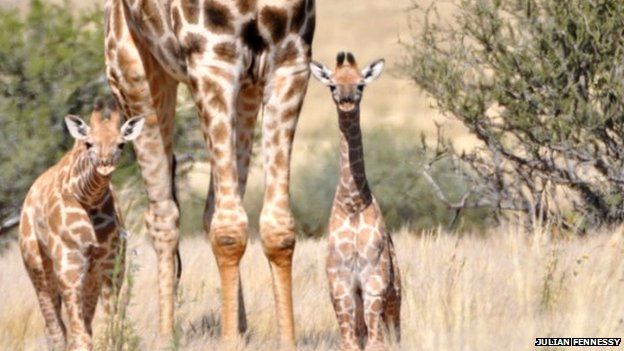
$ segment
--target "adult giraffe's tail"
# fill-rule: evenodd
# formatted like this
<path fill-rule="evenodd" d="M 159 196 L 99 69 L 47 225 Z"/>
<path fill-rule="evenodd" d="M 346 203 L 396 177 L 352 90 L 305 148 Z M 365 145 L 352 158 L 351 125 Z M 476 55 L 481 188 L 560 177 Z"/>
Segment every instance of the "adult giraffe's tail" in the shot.
<path fill-rule="evenodd" d="M 180 209 L 179 201 L 177 195 L 177 189 L 175 185 L 175 180 L 177 164 L 177 160 L 174 153 L 172 156 L 172 165 L 171 170 L 172 174 L 171 179 L 172 180 L 171 185 L 171 190 L 173 197 L 173 199 L 179 211 Z M 182 272 L 182 263 L 180 251 L 179 246 L 176 249 L 176 287 L 179 283 Z"/>

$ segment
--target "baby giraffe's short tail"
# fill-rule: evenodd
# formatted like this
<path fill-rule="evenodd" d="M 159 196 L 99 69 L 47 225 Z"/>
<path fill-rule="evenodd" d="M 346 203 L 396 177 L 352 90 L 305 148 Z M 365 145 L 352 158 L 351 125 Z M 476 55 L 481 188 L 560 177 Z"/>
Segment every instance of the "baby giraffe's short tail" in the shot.
<path fill-rule="evenodd" d="M 401 289 L 401 282 L 399 270 L 393 243 L 391 238 L 389 235 L 390 259 L 390 281 L 391 283 L 387 292 L 386 304 L 383 317 L 388 330 L 395 335 L 396 343 L 400 342 L 401 335 L 400 328 Z"/>
<path fill-rule="evenodd" d="M 384 321 L 390 333 L 394 334 L 397 343 L 400 342 L 401 335 L 400 326 L 400 303 L 401 299 L 399 295 L 394 292 L 394 288 L 392 288 L 393 292 L 390 293 L 386 304 L 386 308 L 383 315 Z"/>

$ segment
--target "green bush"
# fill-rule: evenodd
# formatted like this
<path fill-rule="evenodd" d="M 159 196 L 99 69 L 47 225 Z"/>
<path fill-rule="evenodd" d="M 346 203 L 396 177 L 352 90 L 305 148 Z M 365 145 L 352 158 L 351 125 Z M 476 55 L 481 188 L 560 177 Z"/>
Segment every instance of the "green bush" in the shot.
<path fill-rule="evenodd" d="M 530 221 L 549 222 L 573 229 L 580 224 L 565 219 L 582 217 L 585 222 L 581 227 L 622 223 L 624 219 L 624 68 L 624 2 L 617 0 L 577 0 L 563 1 L 541 0 L 461 0 L 455 9 L 452 21 L 436 17 L 435 7 L 419 12 L 413 18 L 419 30 L 407 48 L 405 73 L 433 98 L 441 112 L 463 123 L 482 143 L 483 147 L 462 157 L 482 189 L 477 206 L 486 204 L 501 211 L 511 210 L 526 214 Z"/>
<path fill-rule="evenodd" d="M 102 11 L 93 10 L 75 15 L 68 4 L 54 5 L 38 0 L 32 0 L 26 14 L 0 8 L 0 139 L 2 143 L 0 150 L 0 220 L 6 216 L 17 211 L 30 185 L 41 172 L 57 161 L 59 157 L 73 142 L 64 130 L 63 117 L 68 114 L 88 115 L 94 100 L 106 87 L 103 66 L 103 52 Z"/>

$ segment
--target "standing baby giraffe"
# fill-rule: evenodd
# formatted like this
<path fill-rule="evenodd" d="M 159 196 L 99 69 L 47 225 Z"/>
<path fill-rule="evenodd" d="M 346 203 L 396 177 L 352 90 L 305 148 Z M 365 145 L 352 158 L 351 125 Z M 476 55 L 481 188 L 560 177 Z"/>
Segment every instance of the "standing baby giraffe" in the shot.
<path fill-rule="evenodd" d="M 329 226 L 329 248 L 326 265 L 331 297 L 340 329 L 342 350 L 359 350 L 365 345 L 366 350 L 385 349 L 383 321 L 389 327 L 393 327 L 398 340 L 400 336 L 400 276 L 392 240 L 385 228 L 380 208 L 372 194 L 366 178 L 360 124 L 360 103 L 364 86 L 378 78 L 383 69 L 384 60 L 377 60 L 360 72 L 352 54 L 342 52 L 337 55 L 337 65 L 334 71 L 317 62 L 311 62 L 311 72 L 321 82 L 330 87 L 333 99 L 337 106 L 341 136 L 340 153 L 341 173 L 332 208 Z"/>
<path fill-rule="evenodd" d="M 110 185 L 111 174 L 118 163 L 124 143 L 134 139 L 139 135 L 144 123 L 144 117 L 131 118 L 120 128 L 120 115 L 114 110 L 107 119 L 102 116 L 102 106 L 96 106 L 91 116 L 90 126 L 77 116 L 67 115 L 64 120 L 71 135 L 77 140 L 71 150 L 55 165 L 42 174 L 31 187 L 24 202 L 19 231 L 19 244 L 27 271 L 35 288 L 45 323 L 49 347 L 56 350 L 91 350 L 91 324 L 97 303 L 98 295 L 102 294 L 106 312 L 110 311 L 113 286 L 121 281 L 120 273 L 113 282 L 113 270 L 121 242 L 119 234 L 120 222 Z M 67 331 L 61 317 L 61 303 L 65 305 L 69 324 Z"/>

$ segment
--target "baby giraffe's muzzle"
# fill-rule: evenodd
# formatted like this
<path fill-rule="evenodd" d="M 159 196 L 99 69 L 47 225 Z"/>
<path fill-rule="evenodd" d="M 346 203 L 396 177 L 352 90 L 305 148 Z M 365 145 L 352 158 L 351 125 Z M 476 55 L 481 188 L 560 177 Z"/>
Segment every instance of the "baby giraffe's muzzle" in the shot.
<path fill-rule="evenodd" d="M 96 167 L 96 171 L 100 174 L 104 176 L 107 176 L 111 174 L 116 168 L 115 162 L 111 159 L 112 160 L 108 160 L 100 162 Z"/>

